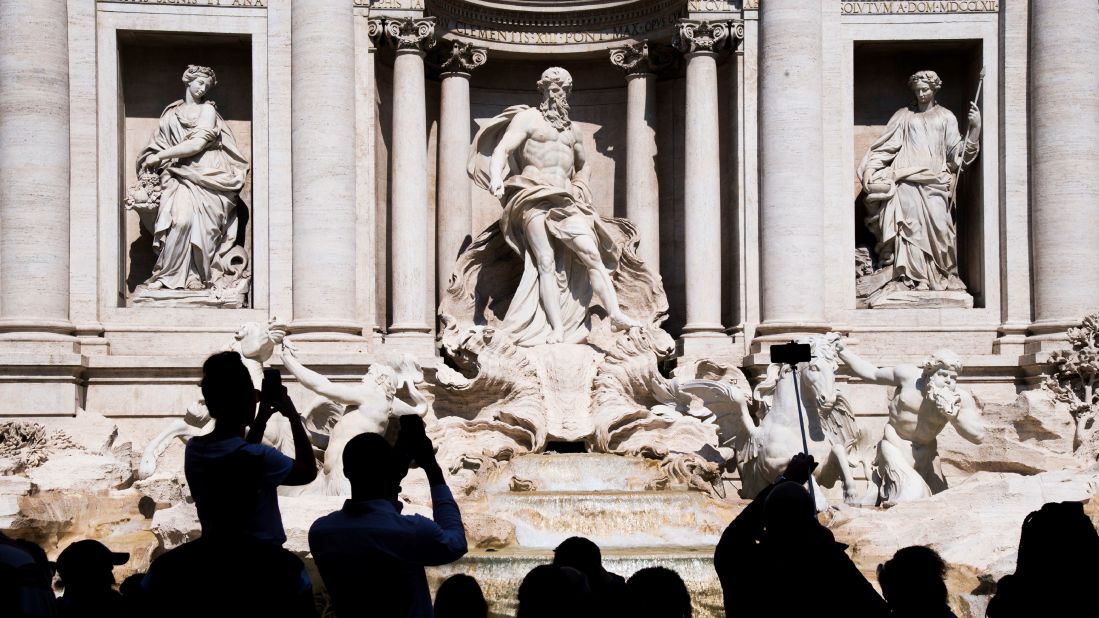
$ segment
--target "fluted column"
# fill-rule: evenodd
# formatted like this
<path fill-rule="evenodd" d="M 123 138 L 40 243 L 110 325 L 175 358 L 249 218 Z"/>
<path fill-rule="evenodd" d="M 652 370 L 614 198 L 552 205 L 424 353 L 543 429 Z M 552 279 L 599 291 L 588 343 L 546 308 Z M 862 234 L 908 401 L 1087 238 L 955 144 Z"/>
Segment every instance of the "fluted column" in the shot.
<path fill-rule="evenodd" d="M 1030 4 L 1030 98 L 1031 214 L 1034 320 L 1031 330 L 1034 340 L 1062 338 L 1066 328 L 1079 323 L 1081 316 L 1099 310 L 1099 220 L 1095 215 L 1096 198 L 1099 194 L 1099 106 L 1095 103 L 1099 87 L 1099 14 L 1094 0 L 1067 0 L 1052 2 L 1034 0 Z"/>
<path fill-rule="evenodd" d="M 657 151 L 655 131 L 656 120 L 655 89 L 656 77 L 647 42 L 610 50 L 610 59 L 612 63 L 625 71 L 627 83 L 627 129 L 626 152 L 626 217 L 637 227 L 639 240 L 638 253 L 649 269 L 656 273 L 660 273 L 659 188 L 655 158 Z"/>
<path fill-rule="evenodd" d="M 298 331 L 335 331 L 361 334 L 362 327 L 356 320 L 355 268 L 356 264 L 355 142 L 354 31 L 351 0 L 295 0 L 291 6 L 292 169 L 293 179 L 293 328 Z"/>
<path fill-rule="evenodd" d="M 392 321 L 388 330 L 390 335 L 428 335 L 431 329 L 427 321 L 430 295 L 427 288 L 429 235 L 427 182 L 428 176 L 424 59 L 425 51 L 435 45 L 434 18 L 405 18 L 388 20 L 384 31 L 396 48 L 393 76 L 392 134 L 391 161 L 391 239 Z"/>
<path fill-rule="evenodd" d="M 470 132 L 471 119 L 469 85 L 471 71 L 487 62 L 487 51 L 461 42 L 453 42 L 450 54 L 443 64 L 444 71 L 441 75 L 441 101 L 437 174 L 436 208 L 436 275 L 437 299 L 441 299 L 446 291 L 457 255 L 471 235 L 472 215 L 472 187 L 466 168 L 471 137 Z"/>
<path fill-rule="evenodd" d="M 0 331 L 19 331 L 69 333 L 73 330 L 69 321 L 69 98 L 67 0 L 0 0 L 0 99 Z"/>
<path fill-rule="evenodd" d="M 680 20 L 673 45 L 687 56 L 684 162 L 685 188 L 683 193 L 686 296 L 686 324 L 683 329 L 684 338 L 722 336 L 721 311 L 721 174 L 719 150 L 719 110 L 717 64 L 717 52 L 728 35 L 728 26 L 722 22 L 703 22 Z"/>
<path fill-rule="evenodd" d="M 759 128 L 760 154 L 760 246 L 762 335 L 809 332 L 822 329 L 825 320 L 823 253 L 824 210 L 822 204 L 822 119 L 821 100 L 822 10 L 820 0 L 768 0 L 760 3 Z"/>

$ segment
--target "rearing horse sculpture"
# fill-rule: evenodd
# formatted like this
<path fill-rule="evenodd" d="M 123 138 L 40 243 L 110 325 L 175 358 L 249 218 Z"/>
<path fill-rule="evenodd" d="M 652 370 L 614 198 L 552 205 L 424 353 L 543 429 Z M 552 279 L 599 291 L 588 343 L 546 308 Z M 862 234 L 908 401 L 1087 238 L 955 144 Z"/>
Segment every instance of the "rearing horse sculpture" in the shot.
<path fill-rule="evenodd" d="M 758 426 L 749 412 L 750 397 L 744 390 L 727 383 L 710 380 L 671 380 L 654 387 L 659 399 L 674 400 L 682 405 L 686 394 L 696 395 L 714 415 L 714 421 L 719 425 L 723 446 L 730 448 L 742 481 L 741 497 L 752 498 L 780 475 L 793 455 L 803 450 L 794 370 L 788 365 L 770 364 L 764 379 L 755 389 L 754 396 L 758 403 Z M 842 482 L 845 501 L 851 504 L 860 504 L 861 496 L 853 474 L 854 465 L 862 465 L 865 473 L 869 474 L 869 462 L 862 452 L 862 433 L 846 399 L 835 385 L 838 357 L 835 345 L 839 334 L 808 337 L 798 342 L 810 344 L 813 358 L 810 362 L 800 364 L 796 373 L 804 411 L 809 454 L 820 463 L 812 479 L 819 510 L 828 507 L 819 485 L 830 487 L 838 480 Z"/>

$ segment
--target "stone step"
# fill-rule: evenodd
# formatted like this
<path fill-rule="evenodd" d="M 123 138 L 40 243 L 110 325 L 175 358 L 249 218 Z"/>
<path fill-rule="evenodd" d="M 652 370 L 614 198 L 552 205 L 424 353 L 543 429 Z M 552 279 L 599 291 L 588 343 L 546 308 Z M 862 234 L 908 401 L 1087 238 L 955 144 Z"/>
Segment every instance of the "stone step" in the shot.
<path fill-rule="evenodd" d="M 724 529 L 741 508 L 741 504 L 722 502 L 696 491 L 669 490 L 633 492 L 513 492 L 488 495 L 488 513 L 514 523 L 519 546 L 525 548 L 552 548 L 568 537 L 575 536 L 587 537 L 602 547 L 664 547 L 710 545 L 715 544 Z"/>
<path fill-rule="evenodd" d="M 695 618 L 718 618 L 724 616 L 721 588 L 712 561 L 714 548 L 711 544 L 685 547 L 641 547 L 626 549 L 605 548 L 602 552 L 604 567 L 609 571 L 627 578 L 639 569 L 654 566 L 661 566 L 674 570 L 684 581 L 691 595 Z M 490 617 L 495 618 L 510 618 L 516 615 L 518 588 L 524 576 L 537 565 L 552 563 L 552 550 L 507 549 L 498 551 L 472 551 L 456 563 L 428 569 L 429 582 L 434 591 L 445 578 L 463 572 L 476 578 L 490 604 Z"/>
<path fill-rule="evenodd" d="M 563 454 L 549 453 L 519 456 L 502 466 L 486 473 L 482 486 L 487 492 L 509 492 L 512 477 L 533 484 L 534 489 L 541 491 L 642 491 L 648 484 L 661 476 L 657 462 L 653 460 L 599 453 L 571 453 Z"/>

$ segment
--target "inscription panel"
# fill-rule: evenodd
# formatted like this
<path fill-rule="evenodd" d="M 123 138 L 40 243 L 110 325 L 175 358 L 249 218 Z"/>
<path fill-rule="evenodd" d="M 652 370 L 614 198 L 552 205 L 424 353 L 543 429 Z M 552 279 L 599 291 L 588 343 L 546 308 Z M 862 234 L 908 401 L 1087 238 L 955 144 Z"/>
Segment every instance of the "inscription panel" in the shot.
<path fill-rule="evenodd" d="M 266 4 L 266 0 L 97 0 L 98 3 L 109 4 L 160 5 L 192 6 L 201 7 L 224 7 L 255 8 L 267 8 Z"/>
<path fill-rule="evenodd" d="M 844 1 L 840 3 L 841 15 L 899 15 L 922 14 L 975 13 L 995 13 L 999 11 L 999 0 L 880 0 L 876 1 Z"/>

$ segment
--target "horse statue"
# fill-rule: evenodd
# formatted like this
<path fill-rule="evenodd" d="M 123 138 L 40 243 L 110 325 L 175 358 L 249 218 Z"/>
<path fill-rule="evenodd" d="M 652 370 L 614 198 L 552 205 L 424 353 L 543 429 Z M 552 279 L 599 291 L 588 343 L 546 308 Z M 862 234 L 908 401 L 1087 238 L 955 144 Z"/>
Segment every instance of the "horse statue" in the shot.
<path fill-rule="evenodd" d="M 729 460 L 734 461 L 742 481 L 741 497 L 752 498 L 779 476 L 793 455 L 803 450 L 794 370 L 788 365 L 770 364 L 764 378 L 751 395 L 744 389 L 727 382 L 704 379 L 685 380 L 673 379 L 652 385 L 658 399 L 682 405 L 695 395 L 712 414 L 721 436 L 720 452 Z M 870 462 L 864 454 L 863 435 L 846 399 L 835 386 L 835 374 L 839 364 L 836 344 L 840 335 L 831 333 L 798 340 L 811 346 L 812 361 L 800 364 L 796 372 L 805 418 L 805 430 L 810 455 L 820 464 L 811 478 L 819 511 L 828 507 L 820 486 L 832 487 L 837 480 L 842 482 L 845 503 L 860 504 L 862 499 L 852 471 L 859 464 L 869 479 Z M 758 404 L 758 425 L 748 410 L 753 397 Z"/>

